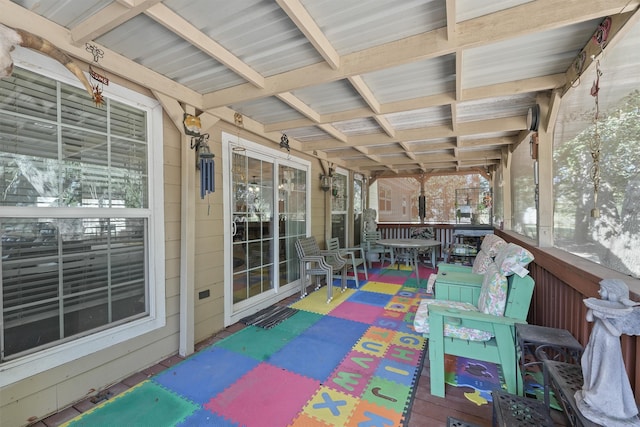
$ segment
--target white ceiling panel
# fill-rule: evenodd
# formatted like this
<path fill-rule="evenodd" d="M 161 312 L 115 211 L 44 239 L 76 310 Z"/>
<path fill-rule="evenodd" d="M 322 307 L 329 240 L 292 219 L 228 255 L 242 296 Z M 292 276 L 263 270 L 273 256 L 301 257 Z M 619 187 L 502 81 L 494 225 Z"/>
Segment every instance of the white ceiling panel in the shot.
<path fill-rule="evenodd" d="M 85 70 L 94 58 L 85 48 L 85 41 L 105 50 L 98 67 L 109 76 L 116 75 L 162 96 L 162 101 L 179 111 L 188 107 L 208 113 L 233 125 L 233 112 L 239 112 L 257 123 L 251 128 L 258 136 L 278 144 L 282 132 L 306 155 L 323 159 L 331 157 L 333 164 L 369 175 L 415 174 L 437 170 L 462 174 L 467 165 L 484 164 L 487 151 L 519 143 L 529 107 L 548 98 L 552 92 L 565 94 L 561 102 L 585 105 L 584 118 L 560 117 L 556 131 L 568 136 L 581 130 L 594 101 L 588 94 L 594 71 L 592 66 L 570 91 L 574 60 L 581 50 L 593 48 L 592 35 L 606 16 L 615 21 L 611 36 L 621 40 L 621 53 L 607 47 L 601 58 L 601 93 L 620 98 L 638 86 L 640 61 L 637 17 L 633 16 L 625 28 L 626 12 L 639 10 L 640 0 L 535 0 L 378 0 L 356 1 L 334 0 L 142 0 L 0 0 L 0 24 L 26 30 L 53 41 Z M 447 5 L 456 15 L 447 16 Z"/>

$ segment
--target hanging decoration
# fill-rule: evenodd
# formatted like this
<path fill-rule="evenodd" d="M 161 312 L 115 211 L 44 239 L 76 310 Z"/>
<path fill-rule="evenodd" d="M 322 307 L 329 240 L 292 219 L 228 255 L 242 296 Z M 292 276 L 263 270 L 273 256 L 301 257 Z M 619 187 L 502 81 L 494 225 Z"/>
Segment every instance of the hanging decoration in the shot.
<path fill-rule="evenodd" d="M 215 164 L 214 159 L 215 155 L 210 150 L 208 144 L 204 143 L 200 146 L 199 155 L 200 183 L 200 195 L 202 200 L 203 198 L 210 193 L 215 192 Z M 206 134 L 207 139 L 208 141 L 208 134 Z"/>
<path fill-rule="evenodd" d="M 590 172 L 591 179 L 593 183 L 594 199 L 594 207 L 591 211 L 591 218 L 599 218 L 598 199 L 598 195 L 601 177 L 600 170 L 601 136 L 600 136 L 598 124 L 599 120 L 599 102 L 600 78 L 602 75 L 599 60 L 596 60 L 596 78 L 592 86 L 590 93 L 594 98 L 595 102 L 594 127 L 594 133 L 593 138 L 590 142 L 590 153 L 593 161 Z"/>
<path fill-rule="evenodd" d="M 246 148 L 241 144 L 240 137 L 240 130 L 244 127 L 242 114 L 236 112 L 235 114 L 234 112 L 234 123 L 236 127 L 237 131 L 237 145 L 233 146 L 232 150 L 236 152 L 239 152 L 246 151 Z"/>
<path fill-rule="evenodd" d="M 280 140 L 280 148 L 284 148 L 286 149 L 288 153 L 290 153 L 290 149 L 289 142 L 287 135 L 283 133 Z"/>
<path fill-rule="evenodd" d="M 104 96 L 103 98 L 104 86 L 109 86 L 109 80 L 106 76 L 95 71 L 91 63 L 89 66 L 89 72 L 91 79 L 91 87 L 92 89 L 94 102 L 97 107 L 104 105 Z M 104 58 L 104 51 L 93 44 L 87 43 L 85 45 L 86 50 L 93 55 L 93 62 L 97 65 L 100 59 Z"/>

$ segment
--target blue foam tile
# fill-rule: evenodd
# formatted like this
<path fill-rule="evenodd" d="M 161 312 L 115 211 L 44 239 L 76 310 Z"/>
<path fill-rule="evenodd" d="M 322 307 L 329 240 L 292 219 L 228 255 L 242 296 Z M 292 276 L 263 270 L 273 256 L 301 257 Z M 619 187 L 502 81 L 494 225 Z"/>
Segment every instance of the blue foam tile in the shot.
<path fill-rule="evenodd" d="M 290 342 L 278 352 L 274 353 L 268 361 L 268 363 L 304 376 L 321 381 L 325 381 L 331 374 L 335 368 L 344 358 L 351 349 L 353 342 L 349 346 L 342 344 L 315 338 L 303 334 Z"/>
<path fill-rule="evenodd" d="M 182 362 L 162 372 L 151 380 L 156 383 L 194 402 L 203 404 L 222 391 L 259 364 L 258 360 L 221 348 L 214 348 L 210 350 L 201 352 Z"/>
<path fill-rule="evenodd" d="M 416 376 L 417 368 L 418 367 L 407 364 L 398 362 L 398 361 L 386 359 L 382 359 L 375 372 L 375 376 L 400 384 L 411 387 Z"/>
<path fill-rule="evenodd" d="M 226 419 L 205 409 L 200 409 L 184 420 L 176 425 L 176 427 L 210 426 L 217 427 L 240 427 L 239 424 Z"/>
<path fill-rule="evenodd" d="M 367 304 L 382 307 L 386 306 L 393 296 L 393 295 L 379 293 L 375 292 L 361 291 L 355 293 L 348 298 L 348 301 Z"/>
<path fill-rule="evenodd" d="M 360 322 L 336 317 L 329 315 L 324 317 L 304 331 L 302 335 L 323 341 L 345 345 L 350 348 L 365 332 L 371 326 Z"/>

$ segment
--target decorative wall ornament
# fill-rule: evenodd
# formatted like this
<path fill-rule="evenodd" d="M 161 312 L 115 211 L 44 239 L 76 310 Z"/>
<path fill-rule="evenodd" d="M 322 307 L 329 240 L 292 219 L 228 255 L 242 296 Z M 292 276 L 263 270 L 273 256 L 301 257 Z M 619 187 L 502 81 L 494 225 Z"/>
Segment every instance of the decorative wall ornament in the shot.
<path fill-rule="evenodd" d="M 288 151 L 286 152 L 290 152 L 289 141 L 289 140 L 286 134 L 282 134 L 280 141 L 280 148 L 284 148 Z"/>
<path fill-rule="evenodd" d="M 8 77 L 12 74 L 14 65 L 11 53 L 15 48 L 15 46 L 20 46 L 41 52 L 46 55 L 59 62 L 75 75 L 82 84 L 93 99 L 96 100 L 93 88 L 78 65 L 64 52 L 46 40 L 36 35 L 20 29 L 14 29 L 0 24 L 0 79 Z"/>
<path fill-rule="evenodd" d="M 89 73 L 92 80 L 96 82 L 95 84 L 91 84 L 93 92 L 93 96 L 96 106 L 102 106 L 104 103 L 103 95 L 104 87 L 109 85 L 109 80 L 105 75 L 101 74 L 94 70 L 90 64 L 89 69 Z M 96 46 L 86 42 L 85 47 L 88 52 L 92 53 L 94 62 L 97 66 L 99 60 L 104 57 L 104 51 Z"/>

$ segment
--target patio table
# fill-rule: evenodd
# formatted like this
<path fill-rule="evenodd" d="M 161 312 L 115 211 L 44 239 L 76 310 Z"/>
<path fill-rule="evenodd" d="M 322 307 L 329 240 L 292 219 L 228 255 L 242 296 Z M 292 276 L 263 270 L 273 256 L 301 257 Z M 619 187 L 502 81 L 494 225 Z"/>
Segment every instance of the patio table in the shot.
<path fill-rule="evenodd" d="M 428 249 L 431 253 L 431 262 L 434 269 L 436 265 L 436 257 L 435 250 L 441 246 L 440 241 L 429 239 L 383 239 L 375 241 L 377 244 L 397 249 L 401 249 L 410 250 L 412 254 L 414 268 L 416 276 L 416 280 L 418 284 L 420 283 L 418 268 L 418 255 L 420 250 Z M 392 259 L 392 263 L 394 263 L 395 259 Z"/>

